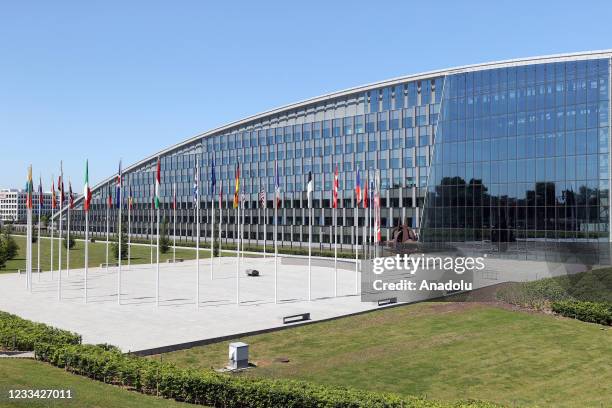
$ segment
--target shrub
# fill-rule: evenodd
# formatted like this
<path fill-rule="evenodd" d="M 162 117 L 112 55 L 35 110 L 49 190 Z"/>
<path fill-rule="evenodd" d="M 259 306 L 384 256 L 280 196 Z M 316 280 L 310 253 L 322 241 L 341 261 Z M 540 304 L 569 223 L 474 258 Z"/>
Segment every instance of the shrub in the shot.
<path fill-rule="evenodd" d="M 38 343 L 35 350 L 36 358 L 50 363 L 66 370 L 108 383 L 131 387 L 141 392 L 160 396 L 190 403 L 229 407 L 251 407 L 255 408 L 272 407 L 355 407 L 407 407 L 423 407 L 436 408 L 451 407 L 492 408 L 498 406 L 487 402 L 471 401 L 452 403 L 441 403 L 414 397 L 407 397 L 386 393 L 378 393 L 348 388 L 319 385 L 300 381 L 261 379 L 229 376 L 211 371 L 178 368 L 172 364 L 123 354 L 116 349 L 105 346 L 81 345 L 57 345 Z"/>
<path fill-rule="evenodd" d="M 554 312 L 564 316 L 574 318 L 582 321 L 596 323 L 604 325 L 612 325 L 612 303 L 602 302 L 594 302 L 571 300 L 564 300 L 562 301 L 557 301 L 552 303 L 552 309 Z"/>
<path fill-rule="evenodd" d="M 75 245 L 75 240 L 73 235 L 71 234 L 67 234 L 63 241 L 63 247 L 67 249 L 73 249 Z"/>
<path fill-rule="evenodd" d="M 37 343 L 47 343 L 59 345 L 70 344 L 79 344 L 81 341 L 81 336 L 68 331 L 59 329 L 40 323 L 36 323 L 5 312 L 0 312 L 0 347 L 9 350 L 32 351 Z"/>

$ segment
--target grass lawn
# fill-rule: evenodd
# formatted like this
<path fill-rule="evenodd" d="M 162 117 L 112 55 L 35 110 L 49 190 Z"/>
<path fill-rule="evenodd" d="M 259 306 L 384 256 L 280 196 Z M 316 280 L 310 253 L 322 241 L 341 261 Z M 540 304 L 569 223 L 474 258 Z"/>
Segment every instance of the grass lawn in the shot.
<path fill-rule="evenodd" d="M 22 359 L 0 359 L 0 407 L 84 407 L 91 408 L 170 407 L 187 407 L 187 404 L 141 394 L 72 374 L 41 362 Z M 69 400 L 8 400 L 8 389 L 72 389 L 73 398 Z"/>
<path fill-rule="evenodd" d="M 16 258 L 7 262 L 5 268 L 0 269 L 0 273 L 15 272 L 19 269 L 25 270 L 26 249 L 25 251 L 26 243 L 25 237 L 16 235 L 14 237 L 19 246 L 19 252 Z M 89 266 L 96 267 L 105 262 L 106 243 L 95 242 L 89 244 Z M 77 240 L 74 247 L 70 252 L 70 268 L 84 268 L 84 241 Z M 131 263 L 136 264 L 150 263 L 150 247 L 139 245 L 132 245 L 131 252 Z M 44 272 L 50 269 L 50 253 L 51 239 L 41 239 L 41 268 Z M 195 249 L 176 249 L 176 258 L 191 259 L 195 259 L 196 252 Z M 54 271 L 59 268 L 58 247 L 61 241 L 55 239 L 54 248 Z M 172 248 L 165 254 L 160 254 L 160 262 L 165 262 L 173 257 Z M 33 261 L 33 268 L 37 267 L 37 248 L 38 242 L 33 245 L 32 251 Z M 65 248 L 62 248 L 62 258 L 63 268 L 66 268 L 66 253 Z M 203 258 L 211 256 L 209 250 L 200 250 L 200 257 Z M 113 262 L 112 257 L 112 250 L 109 244 L 109 262 Z M 126 259 L 122 262 L 127 263 Z M 228 253 L 221 253 L 225 255 Z"/>
<path fill-rule="evenodd" d="M 326 384 L 343 385 L 372 390 L 424 396 L 434 399 L 451 400 L 474 398 L 515 406 L 535 405 L 544 406 L 612 406 L 612 330 L 601 330 L 600 326 L 543 314 L 520 312 L 483 304 L 430 302 L 389 309 L 363 315 L 240 339 L 251 345 L 251 360 L 259 365 L 243 375 L 301 379 Z M 226 363 L 228 342 L 165 354 L 163 359 L 184 367 L 222 367 Z M 277 362 L 278 358 L 289 358 L 289 363 Z"/>

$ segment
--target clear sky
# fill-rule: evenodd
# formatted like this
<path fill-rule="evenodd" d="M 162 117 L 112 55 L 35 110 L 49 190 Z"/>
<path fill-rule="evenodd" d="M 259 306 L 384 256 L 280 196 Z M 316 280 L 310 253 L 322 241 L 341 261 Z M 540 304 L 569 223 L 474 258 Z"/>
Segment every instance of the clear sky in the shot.
<path fill-rule="evenodd" d="M 57 176 L 60 159 L 64 161 L 65 178 L 71 177 L 76 190 L 81 190 L 85 157 L 90 160 L 90 181 L 94 184 L 116 171 L 120 157 L 126 166 L 163 148 L 220 125 L 279 106 L 337 90 L 422 71 L 495 60 L 547 54 L 612 48 L 612 2 L 606 1 L 312 1 L 133 1 L 52 1 L 40 0 L 18 1 L 0 0 L 0 187 L 23 187 L 28 163 L 33 163 L 36 180 L 41 172 L 46 189 L 53 173 Z"/>

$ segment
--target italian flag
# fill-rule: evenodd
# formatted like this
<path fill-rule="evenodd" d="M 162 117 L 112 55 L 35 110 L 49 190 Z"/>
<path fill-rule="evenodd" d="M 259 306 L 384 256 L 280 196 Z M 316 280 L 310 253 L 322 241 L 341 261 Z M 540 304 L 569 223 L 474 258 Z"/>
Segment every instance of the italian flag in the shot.
<path fill-rule="evenodd" d="M 155 208 L 158 209 L 160 208 L 160 202 L 161 204 L 160 197 L 160 161 L 158 157 L 157 162 L 156 174 L 155 183 Z"/>
<path fill-rule="evenodd" d="M 91 191 L 89 184 L 88 173 L 88 160 L 86 160 L 85 176 L 84 185 L 83 196 L 84 194 L 84 210 L 87 211 L 89 210 L 92 196 Z"/>

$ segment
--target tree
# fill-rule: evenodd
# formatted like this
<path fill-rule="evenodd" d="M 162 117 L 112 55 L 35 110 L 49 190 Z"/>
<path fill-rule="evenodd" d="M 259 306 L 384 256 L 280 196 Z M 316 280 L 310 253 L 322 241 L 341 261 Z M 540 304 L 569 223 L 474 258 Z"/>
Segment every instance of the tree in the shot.
<path fill-rule="evenodd" d="M 0 269 L 4 268 L 8 259 L 6 255 L 7 255 L 6 247 L 4 237 L 0 235 Z"/>
<path fill-rule="evenodd" d="M 170 247 L 170 242 L 168 234 L 168 221 L 165 216 L 164 218 L 160 229 L 159 250 L 160 252 L 164 254 L 168 252 Z"/>
<path fill-rule="evenodd" d="M 126 232 L 127 230 L 126 224 L 122 222 L 121 227 L 121 243 L 122 241 L 121 250 L 121 260 L 128 260 L 128 248 L 127 241 L 128 241 Z M 118 242 L 113 242 L 111 246 L 111 250 L 113 259 L 118 260 L 119 252 L 119 247 Z"/>
<path fill-rule="evenodd" d="M 44 214 L 40 217 L 42 224 L 42 226 L 46 229 L 48 226 L 50 221 L 50 217 L 48 214 Z"/>
<path fill-rule="evenodd" d="M 4 248 L 5 252 L 6 260 L 10 260 L 14 258 L 17 254 L 19 249 L 18 245 L 11 234 L 14 227 L 8 225 L 3 228 L 3 237 L 2 237 L 4 244 Z"/>
<path fill-rule="evenodd" d="M 215 257 L 219 257 L 220 255 L 220 244 L 219 240 L 215 237 L 213 241 L 213 256 Z"/>

